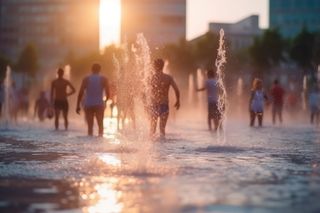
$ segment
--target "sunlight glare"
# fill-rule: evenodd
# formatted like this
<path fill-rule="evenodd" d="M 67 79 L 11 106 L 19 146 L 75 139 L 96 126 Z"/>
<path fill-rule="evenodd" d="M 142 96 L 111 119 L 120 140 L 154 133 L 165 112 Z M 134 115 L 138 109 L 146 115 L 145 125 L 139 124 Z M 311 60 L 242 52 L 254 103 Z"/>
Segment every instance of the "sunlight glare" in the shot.
<path fill-rule="evenodd" d="M 100 16 L 100 50 L 104 49 L 107 45 L 114 44 L 118 45 L 120 42 L 120 37 L 121 15 L 121 1 L 119 0 L 100 0 L 100 12 L 99 10 Z"/>

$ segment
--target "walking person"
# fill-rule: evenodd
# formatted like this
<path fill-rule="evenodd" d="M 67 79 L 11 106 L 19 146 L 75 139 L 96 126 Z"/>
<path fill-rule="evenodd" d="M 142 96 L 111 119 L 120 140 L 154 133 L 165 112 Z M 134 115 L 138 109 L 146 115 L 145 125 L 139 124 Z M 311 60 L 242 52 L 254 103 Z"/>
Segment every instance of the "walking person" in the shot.
<path fill-rule="evenodd" d="M 84 94 L 85 96 L 83 104 L 86 119 L 88 127 L 88 135 L 91 136 L 93 135 L 93 129 L 94 117 L 96 118 L 98 125 L 98 132 L 99 136 L 103 136 L 103 122 L 104 112 L 106 104 L 106 101 L 110 98 L 108 81 L 106 77 L 100 75 L 101 68 L 100 64 L 96 63 L 92 65 L 92 73 L 88 76 L 83 79 L 78 95 L 76 112 L 80 115 L 81 105 L 80 107 Z M 104 101 L 104 92 L 106 97 Z"/>
<path fill-rule="evenodd" d="M 37 100 L 36 101 L 34 109 L 34 117 L 36 117 L 37 116 L 40 122 L 43 122 L 46 116 L 46 113 L 50 106 L 49 102 L 46 97 L 44 91 L 41 91 Z"/>
<path fill-rule="evenodd" d="M 317 88 L 313 88 L 310 92 L 309 97 L 309 101 L 308 99 L 309 104 L 310 114 L 310 123 L 312 124 L 316 124 L 318 127 L 320 120 L 319 121 L 320 109 L 320 98 L 319 89 Z"/>
<path fill-rule="evenodd" d="M 271 93 L 270 91 L 272 102 L 272 118 L 273 124 L 276 124 L 276 117 L 280 118 L 279 119 L 280 124 L 281 123 L 283 122 L 282 111 L 283 111 L 284 99 L 285 92 L 284 90 L 279 83 L 279 81 L 277 80 L 275 80 L 271 89 Z"/>
<path fill-rule="evenodd" d="M 264 105 L 266 100 L 268 99 L 266 95 L 263 90 L 262 83 L 262 82 L 260 79 L 256 78 L 253 82 L 253 88 L 252 86 L 251 96 L 249 101 L 250 121 L 250 126 L 254 126 L 255 120 L 257 116 L 258 120 L 258 123 L 261 128 L 263 121 Z"/>
<path fill-rule="evenodd" d="M 221 123 L 221 114 L 218 108 L 218 104 L 219 90 L 218 83 L 217 81 L 215 72 L 212 70 L 208 70 L 207 75 L 208 78 L 205 83 L 205 87 L 197 89 L 198 92 L 207 90 L 208 110 L 208 128 L 211 132 L 212 128 L 212 120 L 214 124 L 214 130 L 217 131 Z"/>
<path fill-rule="evenodd" d="M 59 120 L 60 112 L 62 111 L 64 122 L 65 130 L 69 129 L 68 128 L 68 118 L 69 104 L 67 98 L 73 94 L 75 93 L 75 89 L 73 85 L 67 80 L 63 78 L 64 74 L 64 70 L 60 67 L 57 72 L 58 76 L 57 79 L 52 82 L 51 87 L 50 100 L 51 104 L 53 104 L 55 112 L 55 129 L 58 130 L 59 128 Z M 70 87 L 71 91 L 67 91 L 69 90 Z"/>
<path fill-rule="evenodd" d="M 151 106 L 149 106 L 150 116 L 150 136 L 154 136 L 156 131 L 158 119 L 160 120 L 160 135 L 162 138 L 165 137 L 165 130 L 169 114 L 169 90 L 171 86 L 174 90 L 176 98 L 175 108 L 178 110 L 180 107 L 180 92 L 176 83 L 170 75 L 163 73 L 164 64 L 165 64 L 163 59 L 156 59 L 153 65 L 155 72 L 153 77 L 152 75 L 151 86 Z"/>

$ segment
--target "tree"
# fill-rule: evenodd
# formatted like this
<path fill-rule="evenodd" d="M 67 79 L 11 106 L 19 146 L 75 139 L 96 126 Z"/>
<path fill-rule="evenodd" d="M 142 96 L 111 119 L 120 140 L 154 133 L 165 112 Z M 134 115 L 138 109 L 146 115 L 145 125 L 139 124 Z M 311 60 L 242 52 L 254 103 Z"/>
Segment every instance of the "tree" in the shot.
<path fill-rule="evenodd" d="M 19 72 L 23 72 L 22 73 L 32 77 L 34 77 L 37 71 L 39 66 L 38 63 L 38 57 L 36 49 L 32 44 L 28 44 L 22 51 L 19 58 L 16 66 Z"/>
<path fill-rule="evenodd" d="M 315 66 L 319 66 L 320 64 L 320 32 L 316 33 L 314 41 L 313 50 L 313 56 L 312 61 Z"/>
<path fill-rule="evenodd" d="M 285 43 L 278 30 L 272 29 L 270 30 L 266 30 L 261 37 L 257 37 L 254 42 L 252 46 L 249 49 L 249 51 L 250 57 L 254 66 L 256 67 L 257 71 L 260 71 L 262 75 L 265 71 L 273 66 L 277 66 L 282 60 L 284 60 L 283 54 L 285 47 Z"/>
<path fill-rule="evenodd" d="M 184 40 L 182 40 L 177 44 L 170 44 L 166 45 L 163 49 L 161 49 L 159 53 L 156 54 L 156 57 L 162 57 L 170 62 L 170 69 L 180 75 L 186 75 L 192 71 L 193 70 L 195 70 L 195 61 L 192 54 L 192 49 L 191 45 Z"/>
<path fill-rule="evenodd" d="M 216 34 L 211 32 L 207 32 L 206 34 L 197 41 L 195 43 L 193 48 L 194 56 L 199 66 L 199 63 L 206 66 L 207 67 L 213 67 L 215 64 L 215 60 L 217 56 L 217 50 L 219 46 L 219 35 Z"/>
<path fill-rule="evenodd" d="M 308 69 L 312 67 L 312 60 L 314 47 L 315 35 L 307 30 L 306 28 L 303 28 L 301 32 L 293 39 L 289 53 L 291 58 L 302 68 L 304 69 Z"/>

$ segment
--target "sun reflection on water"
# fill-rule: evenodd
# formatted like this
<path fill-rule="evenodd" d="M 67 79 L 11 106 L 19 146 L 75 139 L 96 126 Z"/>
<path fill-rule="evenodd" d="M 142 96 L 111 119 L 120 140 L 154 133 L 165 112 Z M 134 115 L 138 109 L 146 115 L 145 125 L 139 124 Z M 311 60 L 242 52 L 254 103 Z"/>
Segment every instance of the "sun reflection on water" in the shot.
<path fill-rule="evenodd" d="M 87 207 L 83 208 L 83 212 L 90 213 L 106 213 L 110 212 L 115 213 L 122 212 L 124 205 L 120 201 L 122 196 L 122 192 L 115 189 L 115 187 L 118 183 L 120 181 L 116 178 L 108 178 L 106 181 L 100 184 L 95 185 L 94 190 L 94 192 L 87 194 L 82 195 L 83 200 L 88 199 L 96 203 Z"/>
<path fill-rule="evenodd" d="M 121 160 L 119 160 L 116 156 L 111 154 L 104 153 L 99 155 L 99 159 L 103 161 L 105 164 L 113 166 L 120 166 L 121 164 Z"/>

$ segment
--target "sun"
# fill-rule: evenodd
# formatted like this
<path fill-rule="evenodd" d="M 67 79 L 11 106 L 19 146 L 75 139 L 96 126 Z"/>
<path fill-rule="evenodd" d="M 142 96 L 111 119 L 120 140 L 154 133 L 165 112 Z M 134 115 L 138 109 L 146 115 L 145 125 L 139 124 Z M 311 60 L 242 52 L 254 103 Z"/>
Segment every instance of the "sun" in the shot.
<path fill-rule="evenodd" d="M 120 39 L 121 13 L 121 0 L 100 0 L 100 9 L 99 13 L 100 13 L 99 17 L 100 21 L 100 49 L 102 50 L 108 45 L 113 44 L 117 45 L 120 43 Z"/>

